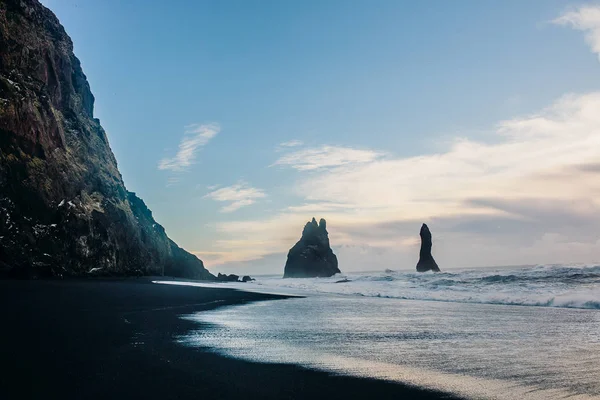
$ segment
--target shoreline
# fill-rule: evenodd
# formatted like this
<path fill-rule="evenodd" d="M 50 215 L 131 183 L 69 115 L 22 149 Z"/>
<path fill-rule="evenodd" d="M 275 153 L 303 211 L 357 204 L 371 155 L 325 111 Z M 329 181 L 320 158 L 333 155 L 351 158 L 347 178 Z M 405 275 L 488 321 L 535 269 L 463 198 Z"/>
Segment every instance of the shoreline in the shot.
<path fill-rule="evenodd" d="M 314 398 L 365 398 L 456 399 L 456 396 L 388 381 L 337 375 L 288 364 L 265 364 L 229 358 L 207 349 L 189 348 L 175 342 L 173 338 L 194 330 L 207 329 L 193 322 L 180 319 L 180 315 L 250 302 L 283 299 L 287 296 L 248 292 L 241 289 L 152 284 L 150 279 L 130 280 L 0 281 L 0 300 L 6 328 L 0 331 L 0 345 L 4 363 L 0 377 L 0 398 L 119 398 L 184 399 L 211 398 L 228 399 L 251 398 L 293 399 Z"/>

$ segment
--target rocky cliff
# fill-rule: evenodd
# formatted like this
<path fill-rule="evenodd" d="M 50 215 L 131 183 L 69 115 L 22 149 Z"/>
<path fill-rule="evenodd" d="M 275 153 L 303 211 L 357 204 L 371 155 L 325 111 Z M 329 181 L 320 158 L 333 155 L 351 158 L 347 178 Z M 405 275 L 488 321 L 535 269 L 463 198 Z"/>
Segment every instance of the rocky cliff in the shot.
<path fill-rule="evenodd" d="M 93 117 L 94 98 L 79 61 L 74 55 L 72 42 L 54 14 L 35 0 L 0 0 L 0 270 L 11 275 L 36 276 L 74 276 L 92 273 L 107 275 L 147 275 L 151 274 L 203 279 L 215 278 L 204 267 L 202 261 L 180 248 L 168 238 L 163 227 L 155 222 L 151 212 L 135 194 L 126 190 L 105 133 L 98 120 Z"/>
<path fill-rule="evenodd" d="M 321 277 L 328 277 L 340 272 L 337 259 L 330 246 L 325 220 L 321 219 L 319 223 L 314 219 L 306 224 L 303 230 L 301 239 L 290 249 L 284 271 L 284 278 Z"/>
<path fill-rule="evenodd" d="M 420 253 L 420 257 L 416 268 L 418 272 L 425 272 L 431 270 L 435 272 L 439 272 L 440 270 L 431 253 L 432 247 L 432 235 L 427 225 L 423 224 L 420 230 L 421 244 Z"/>

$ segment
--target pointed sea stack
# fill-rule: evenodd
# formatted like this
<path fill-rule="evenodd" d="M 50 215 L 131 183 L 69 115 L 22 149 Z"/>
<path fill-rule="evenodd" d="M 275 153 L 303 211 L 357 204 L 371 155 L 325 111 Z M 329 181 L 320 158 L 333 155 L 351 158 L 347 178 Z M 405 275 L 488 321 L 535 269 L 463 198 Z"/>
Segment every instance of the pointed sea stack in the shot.
<path fill-rule="evenodd" d="M 337 259 L 330 246 L 325 220 L 321 219 L 318 224 L 314 218 L 309 222 L 304 227 L 301 239 L 290 249 L 284 271 L 284 278 L 328 277 L 332 276 L 340 272 Z"/>
<path fill-rule="evenodd" d="M 423 224 L 420 231 L 421 243 L 420 253 L 420 257 L 416 268 L 418 272 L 425 272 L 431 270 L 435 272 L 441 272 L 431 253 L 432 245 L 432 236 L 430 231 L 427 225 Z"/>

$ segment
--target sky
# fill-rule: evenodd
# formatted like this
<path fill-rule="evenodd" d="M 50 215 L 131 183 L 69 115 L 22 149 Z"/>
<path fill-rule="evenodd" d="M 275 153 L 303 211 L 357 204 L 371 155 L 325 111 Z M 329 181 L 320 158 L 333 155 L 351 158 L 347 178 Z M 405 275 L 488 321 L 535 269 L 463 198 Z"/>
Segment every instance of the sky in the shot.
<path fill-rule="evenodd" d="M 59 18 L 71 37 L 96 99 L 95 114 L 105 128 L 127 187 L 141 196 L 174 241 L 203 260 L 209 271 L 241 274 L 282 273 L 288 250 L 296 243 L 307 220 L 326 218 L 332 246 L 343 272 L 414 268 L 418 259 L 420 225 L 426 221 L 433 234 L 433 254 L 441 268 L 559 263 L 599 263 L 600 257 L 600 4 L 550 0 L 458 1 L 334 0 L 250 0 L 149 2 L 141 0 L 42 0 Z"/>

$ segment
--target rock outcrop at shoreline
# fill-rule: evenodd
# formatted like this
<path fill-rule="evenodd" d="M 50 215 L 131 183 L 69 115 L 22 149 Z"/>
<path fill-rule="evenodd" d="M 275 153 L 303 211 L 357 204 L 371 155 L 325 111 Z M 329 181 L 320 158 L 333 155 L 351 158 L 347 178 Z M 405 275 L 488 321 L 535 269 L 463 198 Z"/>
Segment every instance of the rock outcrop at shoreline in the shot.
<path fill-rule="evenodd" d="M 228 274 L 230 275 L 218 273 L 217 278 L 218 281 L 225 282 L 239 282 L 239 276 L 234 274 Z"/>
<path fill-rule="evenodd" d="M 427 225 L 423 224 L 420 231 L 421 243 L 420 253 L 420 257 L 416 268 L 418 272 L 425 272 L 430 270 L 436 272 L 441 272 L 431 253 L 432 245 L 432 236 L 430 231 Z"/>
<path fill-rule="evenodd" d="M 241 278 L 238 275 L 234 274 L 228 274 L 230 275 L 218 273 L 217 277 L 217 281 L 224 282 L 242 282 L 244 283 L 253 281 L 256 280 L 250 277 L 251 276 L 246 275 Z"/>
<path fill-rule="evenodd" d="M 325 220 L 321 219 L 318 224 L 314 218 L 306 224 L 303 230 L 301 239 L 290 249 L 284 271 L 284 278 L 325 277 L 330 277 L 340 272 L 338 265 L 338 261 L 330 246 Z"/>
<path fill-rule="evenodd" d="M 6 275 L 27 277 L 99 275 L 162 275 L 199 279 L 216 279 L 204 267 L 201 260 L 177 246 L 154 219 L 143 201 L 133 193 L 126 190 L 106 135 L 98 119 L 93 117 L 94 97 L 78 60 L 73 53 L 72 41 L 53 13 L 35 0 L 2 0 L 0 4 L 0 268 Z"/>

